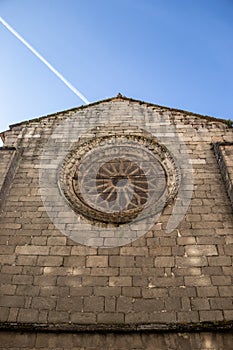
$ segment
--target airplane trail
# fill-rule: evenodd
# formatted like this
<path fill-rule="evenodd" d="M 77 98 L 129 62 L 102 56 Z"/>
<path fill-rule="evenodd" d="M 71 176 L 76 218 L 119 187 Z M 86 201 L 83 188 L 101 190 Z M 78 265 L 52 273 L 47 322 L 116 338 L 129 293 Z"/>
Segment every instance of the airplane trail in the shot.
<path fill-rule="evenodd" d="M 37 58 L 49 68 L 49 70 L 53 72 L 69 89 L 81 99 L 84 103 L 88 104 L 90 103 L 86 97 L 78 90 L 66 79 L 64 78 L 62 74 L 55 69 L 47 60 L 24 39 L 18 32 L 14 29 L 1 17 L 0 16 L 0 21 L 3 25 L 6 28 L 22 43 L 34 54 Z"/>

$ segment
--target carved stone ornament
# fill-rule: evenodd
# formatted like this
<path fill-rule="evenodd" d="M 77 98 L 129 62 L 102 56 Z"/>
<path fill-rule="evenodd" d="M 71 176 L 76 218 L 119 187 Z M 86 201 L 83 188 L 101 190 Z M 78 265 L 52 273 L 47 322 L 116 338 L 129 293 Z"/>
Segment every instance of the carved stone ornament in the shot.
<path fill-rule="evenodd" d="M 93 222 L 98 221 L 106 223 L 119 224 L 126 223 L 159 213 L 175 196 L 178 190 L 180 179 L 180 173 L 171 154 L 166 147 L 158 143 L 155 138 L 142 135 L 131 135 L 115 134 L 91 139 L 83 141 L 79 141 L 71 151 L 66 156 L 61 166 L 59 176 L 59 185 L 62 193 L 74 211 L 82 215 Z"/>

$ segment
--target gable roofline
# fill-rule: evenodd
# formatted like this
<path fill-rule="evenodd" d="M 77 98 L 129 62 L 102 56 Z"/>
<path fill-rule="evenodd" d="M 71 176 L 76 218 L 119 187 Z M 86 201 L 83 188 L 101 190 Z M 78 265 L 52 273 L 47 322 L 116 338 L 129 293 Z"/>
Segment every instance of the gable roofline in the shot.
<path fill-rule="evenodd" d="M 156 104 L 135 99 L 124 96 L 120 93 L 118 93 L 117 96 L 97 101 L 90 103 L 86 105 L 80 105 L 80 106 L 65 110 L 60 111 L 50 114 L 34 118 L 17 123 L 9 125 L 10 130 L 11 130 L 16 127 L 33 122 L 41 121 L 41 120 L 58 115 L 62 113 L 76 111 L 88 108 L 88 107 L 98 105 L 102 103 L 118 101 L 126 101 L 135 103 L 139 103 L 140 105 L 144 105 L 152 107 L 162 108 L 168 111 L 182 113 L 207 120 L 211 122 L 221 122 L 229 126 L 229 127 L 233 127 L 233 121 L 221 118 L 218 118 L 210 116 L 192 112 L 180 109 L 169 107 L 163 106 Z M 0 137 L 1 135 L 3 133 L 0 133 Z"/>

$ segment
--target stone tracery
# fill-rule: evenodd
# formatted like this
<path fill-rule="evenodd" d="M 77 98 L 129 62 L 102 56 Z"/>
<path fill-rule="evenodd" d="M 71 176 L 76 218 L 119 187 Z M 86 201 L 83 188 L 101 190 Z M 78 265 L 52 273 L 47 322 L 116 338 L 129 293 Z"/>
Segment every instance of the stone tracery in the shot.
<path fill-rule="evenodd" d="M 142 135 L 124 135 L 120 133 L 102 137 L 96 137 L 88 141 L 80 141 L 66 157 L 61 168 L 59 182 L 62 191 L 72 208 L 77 212 L 91 220 L 116 224 L 120 224 L 130 222 L 134 220 L 160 212 L 167 203 L 176 195 L 180 181 L 179 172 L 174 160 L 169 151 L 164 146 L 159 144 L 155 139 L 146 137 Z"/>

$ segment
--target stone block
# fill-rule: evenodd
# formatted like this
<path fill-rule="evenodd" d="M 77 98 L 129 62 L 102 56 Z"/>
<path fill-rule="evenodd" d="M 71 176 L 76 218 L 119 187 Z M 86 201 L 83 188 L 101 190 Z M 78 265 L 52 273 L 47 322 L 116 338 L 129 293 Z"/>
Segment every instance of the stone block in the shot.
<path fill-rule="evenodd" d="M 51 247 L 50 252 L 51 255 L 68 256 L 70 255 L 71 251 L 71 247 L 67 246 L 53 246 L 55 247 Z"/>
<path fill-rule="evenodd" d="M 33 246 L 27 245 L 29 246 L 17 246 L 15 252 L 17 253 L 15 254 L 28 255 L 48 255 L 49 253 L 49 247 L 45 246 L 37 246 L 31 245 Z"/>
<path fill-rule="evenodd" d="M 167 298 L 168 296 L 168 289 L 166 288 L 151 288 L 147 287 L 149 288 L 142 288 L 142 297 L 146 299 L 148 298 L 149 299 L 160 298 L 162 297 Z"/>
<path fill-rule="evenodd" d="M 42 310 L 42 309 L 46 310 L 50 310 L 55 309 L 56 303 L 56 297 L 52 296 L 48 297 L 34 297 L 32 300 L 32 307 L 33 309 L 37 309 Z"/>
<path fill-rule="evenodd" d="M 108 286 L 104 287 L 94 287 L 93 290 L 93 294 L 99 296 L 108 296 L 106 297 L 113 296 L 120 296 L 121 294 L 121 287 L 119 286 Z M 133 287 L 128 287 L 131 288 Z"/>
<path fill-rule="evenodd" d="M 204 310 L 199 312 L 200 317 L 200 321 L 203 322 L 209 322 L 222 321 L 223 319 L 223 315 L 222 311 L 218 310 L 213 311 L 213 310 L 204 311 Z"/>
<path fill-rule="evenodd" d="M 115 277 L 110 277 L 109 280 L 109 285 L 110 287 L 117 286 L 123 287 L 126 286 L 132 286 L 132 277 L 128 276 L 113 276 Z"/>
<path fill-rule="evenodd" d="M 86 261 L 86 266 L 89 267 L 108 267 L 108 256 L 87 256 Z"/>
<path fill-rule="evenodd" d="M 210 304 L 208 299 L 206 298 L 191 298 L 191 306 L 192 310 L 210 310 Z"/>
<path fill-rule="evenodd" d="M 224 310 L 229 310 L 233 309 L 233 302 L 232 297 L 220 297 L 218 298 L 210 298 L 210 301 L 211 309 Z"/>
<path fill-rule="evenodd" d="M 119 313 L 121 312 L 116 313 L 112 313 L 108 312 L 110 313 L 98 313 L 97 316 L 97 323 L 110 324 L 120 324 L 124 323 L 124 313 Z"/>
<path fill-rule="evenodd" d="M 83 308 L 84 312 L 103 312 L 104 308 L 104 298 L 100 296 L 87 296 L 89 297 L 84 297 L 84 304 Z"/>
<path fill-rule="evenodd" d="M 71 255 L 82 256 L 80 255 L 84 256 L 91 255 L 96 255 L 97 253 L 97 249 L 95 248 L 85 246 L 77 245 L 79 246 L 75 245 L 77 246 L 72 246 L 71 253 Z"/>
<path fill-rule="evenodd" d="M 0 306 L 7 307 L 24 307 L 25 303 L 25 297 L 23 296 L 1 296 L 0 301 Z"/>
<path fill-rule="evenodd" d="M 202 256 L 197 256 L 193 257 L 176 257 L 176 266 L 179 267 L 183 268 L 190 267 L 198 267 L 207 266 L 208 262 L 207 263 L 207 258 Z"/>
<path fill-rule="evenodd" d="M 186 287 L 187 286 L 207 286 L 211 285 L 211 280 L 209 276 L 185 276 L 184 278 Z"/>
<path fill-rule="evenodd" d="M 116 310 L 116 297 L 105 297 L 104 302 L 104 311 L 107 312 L 113 312 L 113 314 Z"/>
<path fill-rule="evenodd" d="M 34 285 L 45 286 L 54 286 L 56 284 L 57 278 L 56 276 L 45 276 L 41 275 L 43 276 L 35 276 L 34 279 Z"/>
<path fill-rule="evenodd" d="M 107 286 L 108 282 L 108 277 L 96 276 L 83 276 L 82 279 L 82 285 L 85 286 Z M 116 277 L 111 277 L 114 278 Z"/>
<path fill-rule="evenodd" d="M 12 280 L 14 284 L 25 285 L 23 284 L 30 285 L 31 285 L 33 281 L 33 276 L 19 275 L 15 275 Z"/>
<path fill-rule="evenodd" d="M 0 295 L 14 295 L 16 290 L 16 285 L 7 284 L 3 284 L 1 285 L 0 286 Z"/>
<path fill-rule="evenodd" d="M 60 286 L 79 287 L 82 286 L 81 276 L 58 276 L 57 281 L 57 285 Z"/>
<path fill-rule="evenodd" d="M 173 267 L 175 263 L 174 261 L 174 257 L 156 257 L 154 263 L 155 267 Z"/>
<path fill-rule="evenodd" d="M 122 292 L 121 290 L 122 296 L 132 297 L 133 298 L 137 298 L 142 296 L 142 289 L 139 287 L 122 287 Z"/>
<path fill-rule="evenodd" d="M 48 316 L 48 322 L 53 324 L 57 324 L 60 323 L 60 324 L 64 323 L 68 323 L 69 321 L 69 313 L 65 311 L 49 311 Z"/>
<path fill-rule="evenodd" d="M 16 287 L 18 288 L 17 289 L 15 294 L 17 295 L 26 296 L 38 296 L 39 294 L 39 288 L 38 286 L 28 285 L 20 285 Z"/>
<path fill-rule="evenodd" d="M 132 312 L 133 310 L 134 305 L 134 301 L 129 297 L 121 296 L 117 298 L 116 306 L 116 310 L 117 312 L 121 312 L 125 313 Z"/>
<path fill-rule="evenodd" d="M 0 322 L 6 322 L 8 319 L 9 314 L 10 310 L 10 308 L 6 307 L 1 307 L 0 318 Z"/>
<path fill-rule="evenodd" d="M 44 285 L 46 286 L 40 286 L 39 293 L 40 296 L 42 297 L 59 296 L 63 297 L 67 297 L 71 294 L 68 286 L 63 287 L 59 286 L 48 286 Z"/>
<path fill-rule="evenodd" d="M 120 249 L 121 255 L 138 256 L 147 256 L 148 254 L 148 247 L 123 247 Z"/>
<path fill-rule="evenodd" d="M 52 237 L 48 237 L 47 244 L 51 246 L 55 246 L 66 245 L 66 240 L 68 239 L 64 236 L 57 236 L 59 237 L 54 236 Z"/>
<path fill-rule="evenodd" d="M 106 267 L 104 268 L 100 267 L 102 268 L 91 268 L 90 275 L 93 276 L 117 276 L 119 273 L 118 268 L 110 268 Z M 121 273 L 121 275 L 125 275 L 123 274 Z"/>
<path fill-rule="evenodd" d="M 218 253 L 215 245 L 211 244 L 213 245 L 209 244 L 211 245 L 189 245 L 185 247 L 185 250 L 188 256 L 211 256 L 218 255 Z"/>
<path fill-rule="evenodd" d="M 134 303 L 134 311 L 137 312 L 143 312 L 152 313 L 155 311 L 161 311 L 165 309 L 164 300 L 164 298 L 157 298 L 155 299 L 144 299 L 146 300 L 140 299 L 136 299 Z"/>
<path fill-rule="evenodd" d="M 59 311 L 66 311 L 70 313 L 77 312 L 81 312 L 83 307 L 83 298 L 81 297 L 73 297 L 75 296 L 70 297 L 66 296 L 68 297 L 60 297 L 57 299 L 56 310 Z"/>
<path fill-rule="evenodd" d="M 169 288 L 169 295 L 172 297 L 176 296 L 179 297 L 195 297 L 197 294 L 196 289 L 197 288 L 193 287 L 180 286 L 178 287 Z"/>
<path fill-rule="evenodd" d="M 230 286 L 220 286 L 219 289 L 219 295 L 222 297 L 233 297 L 233 287 L 232 285 Z"/>
<path fill-rule="evenodd" d="M 17 320 L 21 323 L 37 323 L 38 321 L 38 319 L 39 311 L 34 309 L 22 309 L 22 307 L 19 311 Z"/>
<path fill-rule="evenodd" d="M 197 293 L 198 297 L 214 297 L 219 295 L 218 288 L 213 286 L 209 286 L 205 287 L 206 286 L 200 287 L 201 286 L 197 287 Z"/>
<path fill-rule="evenodd" d="M 80 312 L 73 312 L 70 317 L 72 323 L 83 324 L 96 324 L 97 316 L 95 313 L 85 312 L 86 313 Z"/>
<path fill-rule="evenodd" d="M 133 267 L 135 263 L 135 259 L 134 256 L 110 256 L 109 259 L 109 266 L 116 267 Z"/>
<path fill-rule="evenodd" d="M 58 256 L 39 256 L 37 262 L 38 265 L 41 266 L 61 266 L 63 262 L 63 258 Z"/>
<path fill-rule="evenodd" d="M 228 256 L 218 256 L 216 257 L 208 257 L 208 264 L 211 266 L 231 266 L 232 262 L 231 263 L 231 258 Z"/>
<path fill-rule="evenodd" d="M 232 281 L 231 276 L 211 276 L 212 284 L 216 286 L 223 286 L 232 285 Z"/>

